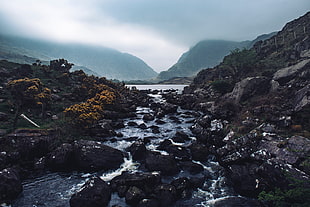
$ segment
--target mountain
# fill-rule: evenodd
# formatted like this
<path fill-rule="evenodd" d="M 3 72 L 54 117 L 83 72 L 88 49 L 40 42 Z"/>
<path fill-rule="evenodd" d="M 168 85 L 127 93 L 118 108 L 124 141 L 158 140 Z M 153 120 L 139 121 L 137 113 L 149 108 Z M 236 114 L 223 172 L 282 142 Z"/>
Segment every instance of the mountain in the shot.
<path fill-rule="evenodd" d="M 237 48 L 241 49 L 242 48 L 248 48 L 252 46 L 256 42 L 260 40 L 266 39 L 270 37 L 276 33 L 272 33 L 270 34 L 262 35 L 258 37 L 252 41 L 246 41 L 238 42 L 234 41 L 216 40 L 205 40 L 198 43 L 187 52 L 182 55 L 178 62 L 166 71 L 161 72 L 157 78 L 160 80 L 166 80 L 175 77 L 188 77 L 196 75 L 201 69 L 213 67 L 219 64 L 223 60 L 224 56 L 228 55 L 231 51 Z"/>
<path fill-rule="evenodd" d="M 149 79 L 154 77 L 158 74 L 142 60 L 134 56 L 127 53 L 122 53 L 116 50 L 108 48 L 91 46 L 76 44 L 66 44 L 54 43 L 36 40 L 20 38 L 16 37 L 0 36 L 0 59 L 4 59 L 20 63 L 32 63 L 39 59 L 43 61 L 48 61 L 52 59 L 56 59 L 63 58 L 77 65 L 90 69 L 101 76 L 111 79 L 126 80 L 140 80 Z"/>

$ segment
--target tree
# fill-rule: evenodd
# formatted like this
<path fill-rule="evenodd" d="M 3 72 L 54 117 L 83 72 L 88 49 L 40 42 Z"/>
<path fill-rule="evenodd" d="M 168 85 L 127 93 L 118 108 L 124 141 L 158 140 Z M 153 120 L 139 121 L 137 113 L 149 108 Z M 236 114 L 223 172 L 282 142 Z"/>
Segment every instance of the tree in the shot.
<path fill-rule="evenodd" d="M 46 105 L 47 105 L 51 98 L 51 90 L 43 86 L 42 82 L 37 78 L 32 79 L 26 78 L 22 78 L 24 79 L 19 79 L 10 81 L 8 82 L 7 87 L 11 94 L 16 112 L 15 113 L 14 121 L 13 125 L 15 129 L 16 126 L 18 117 L 22 112 L 25 108 L 31 108 L 40 106 L 41 108 L 42 115 L 44 116 L 45 110 Z"/>

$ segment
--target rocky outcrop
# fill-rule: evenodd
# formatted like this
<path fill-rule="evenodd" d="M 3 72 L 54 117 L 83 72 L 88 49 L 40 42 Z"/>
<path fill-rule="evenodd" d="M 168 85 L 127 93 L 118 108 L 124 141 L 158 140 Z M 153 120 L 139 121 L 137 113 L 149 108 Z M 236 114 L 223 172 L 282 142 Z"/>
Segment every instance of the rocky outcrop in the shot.
<path fill-rule="evenodd" d="M 275 73 L 274 74 L 272 79 L 278 82 L 282 85 L 282 84 L 287 82 L 292 79 L 299 73 L 303 70 L 307 69 L 306 68 L 305 66 L 310 62 L 310 59 L 305 59 L 307 60 L 303 60 L 296 64 L 279 70 Z"/>
<path fill-rule="evenodd" d="M 107 183 L 102 180 L 98 177 L 94 177 L 87 181 L 82 187 L 79 191 L 72 195 L 71 199 L 70 200 L 70 206 L 73 207 L 100 207 L 107 206 L 110 201 L 111 197 L 111 190 Z"/>
<path fill-rule="evenodd" d="M 99 142 L 94 141 L 82 140 L 74 142 L 74 158 L 76 166 L 79 170 L 89 171 L 102 170 L 106 171 L 116 169 L 120 167 L 124 160 L 124 154 L 120 151 L 105 145 Z"/>
<path fill-rule="evenodd" d="M 249 77 L 235 84 L 235 86 L 232 92 L 224 96 L 223 99 L 231 99 L 232 102 L 237 103 L 244 101 L 251 97 L 268 93 L 270 88 L 269 80 L 267 78 L 261 77 Z"/>

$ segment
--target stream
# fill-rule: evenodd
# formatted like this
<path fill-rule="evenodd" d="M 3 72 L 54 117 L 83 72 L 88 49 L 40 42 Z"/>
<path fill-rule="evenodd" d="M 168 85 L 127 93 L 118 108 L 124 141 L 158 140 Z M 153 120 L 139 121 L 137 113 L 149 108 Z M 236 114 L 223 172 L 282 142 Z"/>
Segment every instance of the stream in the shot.
<path fill-rule="evenodd" d="M 137 107 L 136 111 L 137 117 L 125 119 L 124 123 L 125 127 L 115 131 L 121 133 L 123 137 L 115 137 L 105 138 L 102 142 L 107 145 L 125 152 L 125 149 L 129 147 L 136 139 L 148 139 L 146 146 L 147 150 L 157 151 L 163 154 L 169 154 L 165 150 L 156 150 L 160 143 L 166 139 L 170 139 L 174 145 L 181 146 L 189 146 L 195 139 L 190 129 L 198 113 L 187 110 L 183 110 L 179 108 L 176 114 L 169 114 L 161 118 L 161 122 L 155 120 L 149 121 L 144 121 L 142 116 L 153 112 L 151 108 L 147 107 Z M 108 182 L 115 177 L 126 171 L 133 172 L 144 171 L 140 167 L 139 163 L 132 160 L 130 153 L 126 152 L 128 156 L 120 168 L 114 171 L 102 173 L 101 172 L 93 173 L 81 173 L 77 172 L 69 173 L 49 173 L 43 176 L 23 181 L 23 193 L 12 203 L 11 207 L 68 207 L 71 195 L 75 192 L 90 178 L 94 175 L 98 175 L 104 180 Z M 227 186 L 225 177 L 223 176 L 224 172 L 223 168 L 216 162 L 214 156 L 209 156 L 208 161 L 204 162 L 194 162 L 202 165 L 204 170 L 197 174 L 193 175 L 183 171 L 174 176 L 162 176 L 162 182 L 169 182 L 174 179 L 180 177 L 204 177 L 206 178 L 202 188 L 194 191 L 190 199 L 183 200 L 178 200 L 173 206 L 212 206 L 217 201 L 236 196 L 231 187 Z M 125 198 L 120 198 L 117 193 L 113 193 L 111 200 L 108 206 L 130 206 L 125 203 Z M 186 133 L 190 139 L 184 143 L 177 143 L 172 141 L 172 137 L 179 131 Z M 149 94 L 154 102 L 161 102 L 165 101 L 160 94 Z M 147 127 L 136 127 L 143 124 Z M 131 124 L 136 122 L 136 125 Z"/>

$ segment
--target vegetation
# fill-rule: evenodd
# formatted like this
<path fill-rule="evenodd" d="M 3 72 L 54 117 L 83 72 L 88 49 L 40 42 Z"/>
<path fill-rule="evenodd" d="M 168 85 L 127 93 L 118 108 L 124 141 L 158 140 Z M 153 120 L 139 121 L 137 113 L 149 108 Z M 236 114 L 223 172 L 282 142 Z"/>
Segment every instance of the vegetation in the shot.
<path fill-rule="evenodd" d="M 275 188 L 275 190 L 269 192 L 263 191 L 259 194 L 258 199 L 261 201 L 266 203 L 271 206 L 280 207 L 286 206 L 299 207 L 303 207 L 310 206 L 310 190 L 309 185 L 309 181 L 303 181 L 295 179 L 291 177 L 287 177 L 292 183 L 288 186 L 290 187 L 289 189 L 285 189 Z"/>
<path fill-rule="evenodd" d="M 2 122 L 1 128 L 8 132 L 16 128 L 25 127 L 33 127 L 28 122 L 19 119 L 19 115 L 23 113 L 44 128 L 49 127 L 62 129 L 66 128 L 67 133 L 79 129 L 86 129 L 93 125 L 103 117 L 104 110 L 109 109 L 121 98 L 121 93 L 125 88 L 122 83 L 114 83 L 106 79 L 86 75 L 82 70 L 69 72 L 73 64 L 63 59 L 51 61 L 49 66 L 43 65 L 38 61 L 31 65 L 23 65 L 12 63 L 5 61 L 0 61 L 1 73 L 0 79 L 3 84 L 0 88 L 0 106 L 1 112 L 4 112 L 8 118 Z M 72 123 L 71 127 L 67 127 L 67 122 Z"/>

